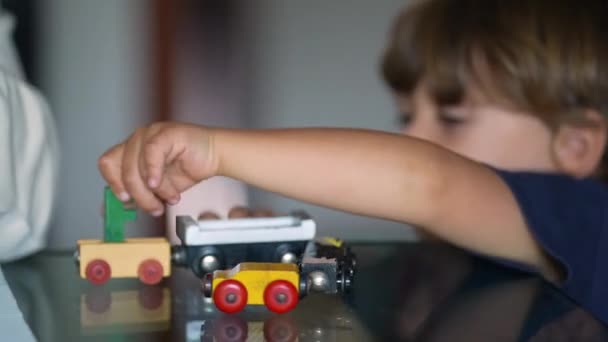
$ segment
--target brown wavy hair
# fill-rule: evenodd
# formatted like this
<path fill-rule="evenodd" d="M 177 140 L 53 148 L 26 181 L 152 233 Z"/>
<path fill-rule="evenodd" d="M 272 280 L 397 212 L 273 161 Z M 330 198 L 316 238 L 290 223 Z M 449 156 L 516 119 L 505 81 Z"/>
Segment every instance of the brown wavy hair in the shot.
<path fill-rule="evenodd" d="M 412 0 L 398 17 L 391 32 L 389 43 L 381 60 L 381 74 L 388 85 L 395 93 L 410 94 L 423 78 L 431 95 L 440 106 L 458 104 L 464 97 L 467 84 L 474 82 L 491 99 L 504 102 L 538 116 L 553 129 L 563 123 L 588 125 L 582 110 L 594 109 L 606 117 L 608 113 L 608 1 L 604 0 Z"/>

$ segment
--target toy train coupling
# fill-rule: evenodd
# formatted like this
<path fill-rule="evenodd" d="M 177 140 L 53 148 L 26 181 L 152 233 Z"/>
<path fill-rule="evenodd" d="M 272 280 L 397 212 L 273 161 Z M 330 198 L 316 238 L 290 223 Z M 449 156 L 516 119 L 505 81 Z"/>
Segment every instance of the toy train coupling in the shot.
<path fill-rule="evenodd" d="M 338 248 L 333 245 L 325 245 L 317 243 L 314 256 L 305 256 L 300 265 L 301 274 L 302 278 L 301 283 L 301 294 L 303 296 L 311 292 L 317 292 L 335 294 L 349 294 L 353 285 L 356 268 L 356 259 L 350 248 L 342 244 Z"/>

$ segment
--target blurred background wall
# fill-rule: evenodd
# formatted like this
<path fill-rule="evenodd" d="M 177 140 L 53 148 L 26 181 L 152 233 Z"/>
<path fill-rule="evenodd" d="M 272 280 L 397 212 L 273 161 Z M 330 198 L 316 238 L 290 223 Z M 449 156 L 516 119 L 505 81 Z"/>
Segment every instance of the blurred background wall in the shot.
<path fill-rule="evenodd" d="M 51 247 L 73 248 L 75 240 L 84 237 L 102 237 L 102 226 L 100 211 L 104 184 L 97 170 L 97 159 L 103 151 L 127 137 L 136 127 L 156 118 L 153 107 L 151 83 L 154 79 L 150 72 L 152 50 L 149 38 L 150 24 L 149 1 L 143 0 L 124 1 L 120 0 L 95 1 L 91 0 L 54 0 L 38 2 L 39 31 L 37 61 L 42 92 L 46 95 L 57 120 L 62 150 L 62 168 L 58 200 L 50 240 Z M 157 226 L 146 220 L 146 215 L 139 215 L 143 219 L 134 226 L 143 228 L 133 234 L 158 234 Z"/>
<path fill-rule="evenodd" d="M 300 1 L 263 0 L 244 2 L 241 38 L 249 56 L 246 70 L 251 74 L 247 95 L 247 123 L 253 127 L 333 126 L 360 127 L 387 130 L 396 130 L 396 116 L 392 101 L 379 78 L 378 63 L 391 22 L 406 1 L 396 0 L 368 1 L 364 0 Z M 411 232 L 404 230 L 402 225 L 379 220 L 366 219 L 296 202 L 254 189 L 250 195 L 252 205 L 273 208 L 280 212 L 295 208 L 302 208 L 313 214 L 323 233 L 357 239 L 402 239 L 411 238 Z"/>
<path fill-rule="evenodd" d="M 51 1 L 5 0 L 5 6 L 17 13 L 19 47 L 29 78 L 47 97 L 58 123 L 62 147 L 62 175 L 50 243 L 54 248 L 73 248 L 76 238 L 101 236 L 100 208 L 103 182 L 97 170 L 97 158 L 106 149 L 123 139 L 138 126 L 160 119 L 167 119 L 236 127 L 341 126 L 396 130 L 393 104 L 378 76 L 378 61 L 390 23 L 405 0 L 386 0 L 375 2 L 361 0 L 303 1 L 259 0 L 253 1 L 221 0 L 55 0 Z M 192 205 L 172 208 L 165 222 L 141 215 L 129 235 L 159 235 L 176 213 L 191 213 L 212 210 L 224 214 L 231 205 L 242 204 L 273 209 L 279 213 L 303 208 L 317 218 L 321 233 L 356 239 L 410 239 L 413 235 L 400 224 L 358 217 L 293 201 L 225 179 L 217 179 L 203 185 Z"/>

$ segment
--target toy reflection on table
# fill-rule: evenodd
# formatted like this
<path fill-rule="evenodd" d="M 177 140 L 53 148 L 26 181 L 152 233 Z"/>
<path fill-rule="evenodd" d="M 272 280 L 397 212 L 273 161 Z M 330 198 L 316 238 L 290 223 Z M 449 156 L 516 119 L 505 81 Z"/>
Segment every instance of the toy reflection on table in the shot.
<path fill-rule="evenodd" d="M 341 306 L 335 296 L 319 294 L 311 296 L 307 302 L 302 304 L 304 310 L 281 315 L 277 315 L 267 311 L 259 310 L 244 312 L 237 315 L 226 314 L 199 320 L 191 320 L 187 322 L 185 335 L 188 342 L 199 341 L 351 341 L 362 336 L 358 326 L 351 318 L 352 313 L 347 306 Z M 317 311 L 324 305 L 332 306 L 329 310 Z"/>
<path fill-rule="evenodd" d="M 187 330 L 187 341 L 197 341 L 238 342 L 251 340 L 255 341 L 284 342 L 288 342 L 297 341 L 299 334 L 298 329 L 292 318 L 284 315 L 276 316 L 270 318 L 264 321 L 247 321 L 240 316 L 232 315 L 225 315 L 215 320 L 199 321 L 193 321 L 188 323 Z"/>
<path fill-rule="evenodd" d="M 169 329 L 171 317 L 171 298 L 169 289 L 158 286 L 143 286 L 136 290 L 111 291 L 103 287 L 93 287 L 86 293 L 81 296 L 80 307 L 80 313 L 81 329 L 85 335 L 118 333 L 132 333 L 158 331 L 165 331 Z"/>

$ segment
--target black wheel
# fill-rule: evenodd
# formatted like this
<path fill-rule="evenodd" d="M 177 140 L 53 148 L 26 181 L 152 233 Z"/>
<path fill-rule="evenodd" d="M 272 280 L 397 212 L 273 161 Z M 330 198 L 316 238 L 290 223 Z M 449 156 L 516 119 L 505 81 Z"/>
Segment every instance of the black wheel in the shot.
<path fill-rule="evenodd" d="M 300 248 L 293 244 L 287 243 L 283 243 L 276 248 L 275 253 L 273 260 L 274 262 L 291 263 L 297 263 L 301 256 L 302 252 Z"/>
<path fill-rule="evenodd" d="M 190 262 L 190 266 L 194 274 L 199 278 L 203 278 L 207 273 L 211 273 L 216 270 L 221 269 L 225 267 L 222 253 L 216 247 L 206 246 L 204 247 L 199 247 L 197 252 L 192 254 L 196 255 L 194 256 Z"/>

